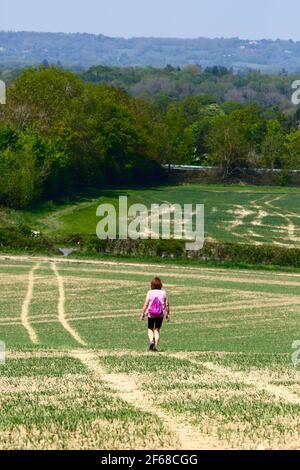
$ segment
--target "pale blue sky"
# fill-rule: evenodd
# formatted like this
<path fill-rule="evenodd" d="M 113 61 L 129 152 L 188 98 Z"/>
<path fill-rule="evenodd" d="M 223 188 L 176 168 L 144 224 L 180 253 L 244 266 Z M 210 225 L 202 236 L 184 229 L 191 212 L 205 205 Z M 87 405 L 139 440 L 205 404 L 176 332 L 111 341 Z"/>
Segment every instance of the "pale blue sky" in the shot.
<path fill-rule="evenodd" d="M 175 37 L 185 37 L 190 38 L 202 36 L 211 37 L 235 37 L 259 39 L 264 38 L 279 38 L 300 40 L 300 0 L 0 0 L 0 30 L 16 30 L 78 32 L 87 32 L 112 36 L 130 37 L 136 36 Z"/>

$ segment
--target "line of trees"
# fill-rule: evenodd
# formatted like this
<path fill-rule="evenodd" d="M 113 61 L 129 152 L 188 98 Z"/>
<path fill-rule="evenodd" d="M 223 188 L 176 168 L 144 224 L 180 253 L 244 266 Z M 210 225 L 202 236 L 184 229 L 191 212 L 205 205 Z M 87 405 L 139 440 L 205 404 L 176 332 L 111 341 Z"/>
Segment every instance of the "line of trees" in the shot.
<path fill-rule="evenodd" d="M 240 171 L 251 167 L 300 168 L 300 148 L 299 113 L 284 113 L 273 107 L 260 107 L 256 105 L 244 105 L 233 101 L 221 102 L 209 95 L 189 96 L 180 100 L 168 100 L 163 105 L 129 96 L 123 89 L 101 84 L 84 82 L 74 73 L 53 67 L 38 67 L 24 70 L 8 87 L 7 105 L 0 107 L 0 204 L 15 207 L 27 207 L 36 201 L 54 199 L 67 194 L 73 194 L 86 186 L 101 187 L 110 185 L 157 184 L 163 177 L 161 163 L 216 165 L 221 168 L 221 178 L 226 179 Z"/>

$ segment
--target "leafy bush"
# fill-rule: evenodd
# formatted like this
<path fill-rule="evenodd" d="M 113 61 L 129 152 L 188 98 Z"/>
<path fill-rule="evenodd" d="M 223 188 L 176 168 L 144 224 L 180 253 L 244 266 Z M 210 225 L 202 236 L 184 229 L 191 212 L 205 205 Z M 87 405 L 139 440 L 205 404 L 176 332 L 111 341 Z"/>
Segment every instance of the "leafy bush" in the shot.
<path fill-rule="evenodd" d="M 57 251 L 55 247 L 54 240 L 51 240 L 47 237 L 42 234 L 35 235 L 35 233 L 28 227 L 24 225 L 20 225 L 22 226 L 3 228 L 0 229 L 0 250 L 4 251 L 13 249 L 14 250 L 23 251 L 33 253 L 56 253 Z"/>

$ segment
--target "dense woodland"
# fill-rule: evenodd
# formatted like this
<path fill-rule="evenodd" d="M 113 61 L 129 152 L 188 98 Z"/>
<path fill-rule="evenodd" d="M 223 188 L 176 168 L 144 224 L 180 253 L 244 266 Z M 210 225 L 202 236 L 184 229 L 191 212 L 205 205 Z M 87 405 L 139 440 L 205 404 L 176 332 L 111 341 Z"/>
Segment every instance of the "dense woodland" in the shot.
<path fill-rule="evenodd" d="M 268 103 L 263 106 L 254 100 L 229 99 L 213 92 L 215 83 L 224 83 L 239 80 L 247 87 L 251 81 L 251 73 L 245 77 L 238 77 L 219 67 L 198 74 L 206 77 L 202 83 L 213 83 L 207 90 L 197 90 L 197 82 L 193 92 L 174 95 L 161 93 L 150 100 L 146 93 L 144 99 L 134 96 L 130 87 L 130 74 L 135 74 L 135 69 L 109 69 L 101 67 L 91 69 L 82 76 L 58 67 L 40 66 L 19 71 L 15 79 L 12 73 L 8 89 L 7 104 L 0 107 L 0 204 L 15 207 L 27 207 L 41 200 L 55 199 L 67 195 L 73 194 L 86 187 L 105 187 L 115 185 L 142 185 L 157 184 L 164 179 L 160 164 L 181 163 L 195 163 L 218 166 L 220 170 L 220 180 L 225 180 L 251 167 L 293 169 L 300 169 L 300 113 L 298 108 L 287 103 L 287 97 L 284 105 Z M 181 71 L 168 68 L 167 73 L 180 78 L 188 74 L 196 75 L 195 70 Z M 282 84 L 283 96 L 286 77 L 270 77 L 272 85 L 278 87 Z M 137 70 L 146 77 L 155 72 L 160 80 L 165 71 Z M 265 77 L 257 74 L 253 81 L 262 91 Z M 103 84 L 105 74 L 111 76 Z"/>
<path fill-rule="evenodd" d="M 275 75 L 264 74 L 259 71 L 249 70 L 237 72 L 222 66 L 216 66 L 204 68 L 198 65 L 191 64 L 183 67 L 173 67 L 169 65 L 164 68 L 114 67 L 101 65 L 92 67 L 86 70 L 75 71 L 81 79 L 88 82 L 105 84 L 125 89 L 129 95 L 147 100 L 162 106 L 167 105 L 172 101 L 177 101 L 189 96 L 210 95 L 221 102 L 228 101 L 233 101 L 243 104 L 256 104 L 262 107 L 276 107 L 282 111 L 294 113 L 295 109 L 291 102 L 292 84 L 295 80 L 299 80 L 300 74 L 287 74 L 284 70 Z M 13 68 L 5 67 L 0 61 L 0 78 L 8 84 L 12 83 L 21 72 L 23 68 Z M 44 66 L 50 66 L 45 61 Z"/>
<path fill-rule="evenodd" d="M 146 68 L 95 66 L 79 74 L 83 79 L 95 83 L 104 83 L 118 87 L 123 87 L 130 95 L 148 100 L 162 105 L 171 101 L 176 101 L 189 96 L 196 96 L 204 94 L 213 96 L 219 101 L 233 101 L 243 104 L 256 104 L 262 107 L 276 107 L 281 110 L 295 112 L 294 108 L 291 103 L 292 83 L 300 78 L 300 74 L 288 74 L 283 71 L 276 75 L 264 74 L 259 71 L 249 70 L 237 72 L 222 66 L 216 66 L 204 68 L 198 65 L 190 65 L 175 68 L 170 65 L 162 69 L 150 67 Z"/>

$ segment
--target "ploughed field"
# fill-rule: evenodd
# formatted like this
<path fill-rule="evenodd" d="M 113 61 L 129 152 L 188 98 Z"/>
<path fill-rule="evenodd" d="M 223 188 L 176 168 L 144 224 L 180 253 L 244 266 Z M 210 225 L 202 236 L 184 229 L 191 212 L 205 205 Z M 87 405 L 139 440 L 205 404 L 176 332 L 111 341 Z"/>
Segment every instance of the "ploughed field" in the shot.
<path fill-rule="evenodd" d="M 144 264 L 17 257 L 2 257 L 0 261 L 0 340 L 6 344 L 6 363 L 0 365 L 0 449 L 19 449 L 189 449 L 300 448 L 300 368 L 292 363 L 292 343 L 300 338 L 300 274 L 292 273 Z M 172 321 L 163 325 L 160 353 L 148 353 L 146 324 L 139 321 L 139 315 L 152 275 L 160 275 L 169 293 L 172 307 Z"/>

